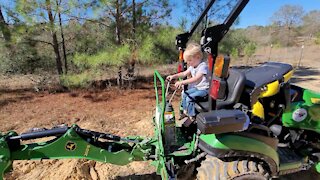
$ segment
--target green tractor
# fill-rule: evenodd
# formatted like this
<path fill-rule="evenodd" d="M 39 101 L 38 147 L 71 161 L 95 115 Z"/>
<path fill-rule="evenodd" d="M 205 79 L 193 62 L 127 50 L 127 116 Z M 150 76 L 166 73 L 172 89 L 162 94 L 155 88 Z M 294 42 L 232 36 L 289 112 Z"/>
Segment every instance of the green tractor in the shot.
<path fill-rule="evenodd" d="M 320 116 L 318 110 L 320 110 L 320 94 L 290 84 L 290 79 L 293 74 L 293 67 L 288 64 L 270 62 L 248 70 L 229 68 L 230 60 L 228 56 L 218 55 L 218 44 L 249 0 L 240 0 L 227 18 L 222 24 L 207 28 L 202 31 L 201 45 L 207 54 L 211 74 L 209 94 L 207 99 L 197 100 L 196 107 L 198 113 L 195 121 L 187 126 L 175 120 L 175 116 L 171 103 L 167 96 L 165 82 L 161 75 L 155 70 L 154 77 L 154 82 L 156 97 L 156 110 L 153 120 L 155 132 L 154 137 L 144 138 L 135 136 L 129 137 L 120 137 L 115 135 L 83 129 L 75 125 L 69 126 L 61 126 L 50 129 L 42 129 L 20 134 L 12 131 L 4 134 L 0 134 L 0 180 L 4 174 L 12 169 L 12 161 L 17 160 L 58 159 L 69 158 L 80 158 L 120 165 L 125 165 L 133 161 L 144 161 L 151 160 L 158 174 L 164 179 L 212 179 L 216 180 L 233 179 L 268 179 L 308 169 L 314 167 L 320 173 Z M 191 31 L 177 36 L 177 46 L 180 51 L 180 69 L 185 69 L 182 56 L 186 44 L 198 24 L 215 1 L 212 0 L 193 27 Z M 22 141 L 38 139 L 51 136 L 51 140 L 26 144 Z"/>

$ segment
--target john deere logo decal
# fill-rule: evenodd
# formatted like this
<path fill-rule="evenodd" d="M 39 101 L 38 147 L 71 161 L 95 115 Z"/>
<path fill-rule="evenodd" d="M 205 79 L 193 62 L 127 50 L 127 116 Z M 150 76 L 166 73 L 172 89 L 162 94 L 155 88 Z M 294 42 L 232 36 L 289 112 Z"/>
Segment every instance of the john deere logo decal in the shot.
<path fill-rule="evenodd" d="M 306 109 L 302 108 L 298 108 L 300 109 L 297 109 L 293 112 L 292 117 L 293 120 L 297 122 L 300 122 L 306 119 L 308 113 L 307 113 Z"/>
<path fill-rule="evenodd" d="M 69 141 L 66 143 L 66 147 L 65 145 L 66 150 L 70 151 L 74 151 L 76 148 L 76 143 Z"/>

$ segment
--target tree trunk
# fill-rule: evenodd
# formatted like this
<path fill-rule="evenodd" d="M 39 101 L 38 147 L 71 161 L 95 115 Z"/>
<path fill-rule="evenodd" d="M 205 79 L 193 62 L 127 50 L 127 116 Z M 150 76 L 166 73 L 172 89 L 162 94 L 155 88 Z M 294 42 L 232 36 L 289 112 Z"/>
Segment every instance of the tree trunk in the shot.
<path fill-rule="evenodd" d="M 121 43 L 121 29 L 120 24 L 121 22 L 120 18 L 121 12 L 119 0 L 117 0 L 116 3 L 116 19 L 115 17 L 116 25 L 116 42 L 119 46 Z M 121 64 L 118 70 L 118 74 L 117 83 L 118 87 L 121 87 L 123 84 L 122 71 L 122 67 Z"/>
<path fill-rule="evenodd" d="M 132 59 L 129 63 L 127 70 L 128 84 L 129 89 L 131 89 L 133 86 L 134 77 L 135 65 L 135 59 Z"/>
<path fill-rule="evenodd" d="M 9 26 L 5 21 L 2 11 L 1 6 L 0 7 L 0 30 L 1 30 L 5 40 L 7 46 L 9 46 L 11 41 L 11 35 L 10 31 Z"/>
<path fill-rule="evenodd" d="M 68 66 L 66 53 L 66 49 L 64 35 L 63 31 L 62 22 L 60 10 L 59 5 L 61 2 L 61 0 L 60 1 L 60 3 L 58 3 L 58 0 L 56 0 L 57 5 L 58 7 L 58 11 L 59 23 L 61 35 L 62 41 L 63 55 L 64 59 L 65 73 L 66 75 L 68 71 Z"/>
<path fill-rule="evenodd" d="M 59 75 L 62 75 L 63 73 L 61 58 L 59 50 L 59 44 L 58 44 L 56 32 L 53 31 L 52 33 L 53 45 L 54 51 L 56 56 L 57 70 Z"/>
<path fill-rule="evenodd" d="M 119 46 L 121 43 L 121 29 L 120 24 L 121 22 L 120 23 L 121 19 L 120 21 L 121 16 L 120 18 L 121 14 L 121 10 L 120 7 L 121 9 L 119 2 L 119 0 L 117 0 L 116 5 L 116 19 L 115 17 L 116 25 L 116 42 Z"/>
<path fill-rule="evenodd" d="M 118 71 L 117 85 L 119 87 L 121 87 L 123 83 L 122 74 L 122 66 L 119 66 Z"/>
<path fill-rule="evenodd" d="M 136 6 L 135 0 L 132 0 L 132 10 L 133 18 L 132 22 L 133 30 L 132 28 L 133 33 L 133 37 L 135 41 L 136 26 L 136 10 L 135 6 Z"/>
<path fill-rule="evenodd" d="M 129 63 L 129 65 L 127 71 L 128 81 L 129 85 L 128 85 L 130 89 L 133 87 L 134 74 L 135 70 L 135 66 L 136 58 L 135 54 L 136 48 L 135 36 L 136 34 L 136 15 L 135 0 L 132 0 L 132 32 L 132 37 L 134 44 L 132 52 L 132 58 Z"/>
<path fill-rule="evenodd" d="M 59 75 L 63 74 L 63 72 L 61 58 L 59 50 L 59 46 L 57 38 L 57 36 L 56 32 L 54 28 L 54 18 L 52 12 L 50 0 L 46 0 L 46 7 L 50 23 L 51 29 L 52 39 L 53 43 L 53 47 L 55 54 L 56 58 L 56 62 L 57 70 Z"/>

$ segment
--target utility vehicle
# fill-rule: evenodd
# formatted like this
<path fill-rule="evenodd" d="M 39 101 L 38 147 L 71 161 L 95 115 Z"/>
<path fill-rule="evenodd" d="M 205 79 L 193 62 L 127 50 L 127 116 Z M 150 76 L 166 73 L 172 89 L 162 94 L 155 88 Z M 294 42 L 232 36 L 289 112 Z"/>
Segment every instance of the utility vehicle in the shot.
<path fill-rule="evenodd" d="M 225 179 L 268 179 L 282 175 L 308 169 L 314 166 L 320 173 L 320 144 L 319 140 L 320 126 L 320 94 L 311 91 L 291 84 L 290 79 L 293 73 L 293 67 L 289 64 L 270 62 L 248 70 L 243 70 L 229 67 L 230 60 L 228 56 L 218 55 L 218 44 L 249 0 L 239 0 L 230 14 L 222 24 L 206 28 L 202 32 L 201 44 L 207 55 L 211 75 L 212 73 L 208 99 L 197 100 L 196 106 L 198 113 L 195 121 L 188 127 L 176 122 L 173 110 L 167 100 L 165 82 L 161 75 L 155 70 L 154 81 L 156 97 L 156 112 L 153 119 L 155 133 L 154 137 L 145 138 L 139 137 L 120 137 L 115 135 L 83 129 L 76 125 L 59 127 L 20 134 L 12 131 L 0 135 L 0 180 L 4 174 L 12 169 L 12 161 L 19 160 L 81 158 L 120 165 L 124 165 L 134 161 L 142 161 L 151 160 L 162 179 L 184 179 L 195 178 L 203 180 L 210 179 L 220 180 Z M 212 0 L 189 32 L 178 35 L 176 41 L 180 54 L 180 69 L 184 69 L 183 58 L 183 51 L 193 32 L 215 1 Z M 54 137 L 48 141 L 26 144 L 21 142 L 26 140 L 42 138 L 45 137 Z"/>

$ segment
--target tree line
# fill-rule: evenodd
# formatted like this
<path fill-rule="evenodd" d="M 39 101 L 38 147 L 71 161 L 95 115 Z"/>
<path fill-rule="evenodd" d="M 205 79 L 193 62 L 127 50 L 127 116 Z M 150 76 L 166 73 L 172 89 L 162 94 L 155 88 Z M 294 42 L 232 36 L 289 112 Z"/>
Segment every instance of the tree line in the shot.
<path fill-rule="evenodd" d="M 84 0 L 17 0 L 13 1 L 5 1 L 0 4 L 0 26 L 3 38 L 1 38 L 1 70 L 14 73 L 32 73 L 39 69 L 43 69 L 51 72 L 54 64 L 55 70 L 61 77 L 69 73 L 78 73 L 87 71 L 91 67 L 103 66 L 105 68 L 112 66 L 117 66 L 119 75 L 119 84 L 121 81 L 122 73 L 122 69 L 126 69 L 127 75 L 132 76 L 136 62 L 151 63 L 151 61 L 156 60 L 155 55 L 160 52 L 162 56 L 160 60 L 165 61 L 171 58 L 171 54 L 172 48 L 167 41 L 174 35 L 178 30 L 166 25 L 167 19 L 170 15 L 172 8 L 167 0 L 113 0 L 111 1 L 99 0 L 89 2 Z"/>
<path fill-rule="evenodd" d="M 96 0 L 92 1 L 78 0 L 6 0 L 0 2 L 0 73 L 37 73 L 41 71 L 59 75 L 61 81 L 71 86 L 75 84 L 71 81 L 88 82 L 95 76 L 110 70 L 117 78 L 117 85 L 122 86 L 124 77 L 129 80 L 134 78 L 136 64 L 151 65 L 176 62 L 177 54 L 174 43 L 176 35 L 185 31 L 187 22 L 195 20 L 188 17 L 182 17 L 177 25 L 169 24 L 169 19 L 178 17 L 172 17 L 172 9 L 176 6 L 168 0 Z M 308 34 L 320 39 L 319 29 L 320 25 L 320 11 L 304 12 L 301 6 L 285 5 L 278 10 L 271 19 L 270 24 L 266 27 L 261 27 L 261 31 L 268 31 L 271 35 L 270 41 L 287 46 L 292 45 L 293 37 L 303 34 Z M 241 54 L 251 56 L 260 44 L 259 40 L 252 39 L 244 29 L 232 29 L 221 44 L 220 49 L 221 53 L 227 53 L 237 58 Z M 194 40 L 198 41 L 200 32 L 203 28 L 216 24 L 229 13 L 222 8 L 230 10 L 235 0 L 222 1 L 209 13 L 197 31 Z M 193 18 L 199 15 L 209 1 L 205 0 L 198 1 L 188 0 L 188 5 L 184 8 L 191 13 Z"/>

